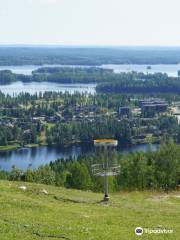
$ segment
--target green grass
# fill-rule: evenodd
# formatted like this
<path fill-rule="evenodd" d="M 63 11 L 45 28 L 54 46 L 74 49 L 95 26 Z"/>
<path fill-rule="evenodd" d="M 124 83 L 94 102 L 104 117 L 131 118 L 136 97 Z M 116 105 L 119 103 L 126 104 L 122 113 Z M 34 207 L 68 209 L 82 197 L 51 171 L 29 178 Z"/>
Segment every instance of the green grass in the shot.
<path fill-rule="evenodd" d="M 10 151 L 18 149 L 20 146 L 19 144 L 14 144 L 14 145 L 0 146 L 0 152 Z"/>
<path fill-rule="evenodd" d="M 175 192 L 168 195 L 163 193 L 149 192 L 142 192 L 120 193 L 112 194 L 110 203 L 106 204 L 99 201 L 102 199 L 102 194 L 93 193 L 42 185 L 17 182 L 0 181 L 0 239 L 5 240 L 13 240 L 54 239 L 87 240 L 113 240 L 156 239 L 169 239 L 178 240 L 180 235 L 180 192 Z M 173 229 L 175 233 L 166 235 L 162 234 L 158 235 L 154 234 L 149 235 L 145 233 L 142 237 L 135 236 L 134 229 L 138 226 L 152 228 L 160 227 Z M 41 192 L 44 188 L 48 191 L 48 196 Z M 27 186 L 27 190 L 18 189 L 23 185 Z"/>

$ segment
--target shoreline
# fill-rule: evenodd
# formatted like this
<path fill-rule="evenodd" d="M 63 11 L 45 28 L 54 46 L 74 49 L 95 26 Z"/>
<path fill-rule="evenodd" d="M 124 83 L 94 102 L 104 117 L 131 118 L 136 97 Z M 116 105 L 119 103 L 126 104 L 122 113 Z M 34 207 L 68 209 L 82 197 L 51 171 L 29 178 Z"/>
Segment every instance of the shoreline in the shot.
<path fill-rule="evenodd" d="M 62 148 L 67 148 L 71 147 L 75 145 L 80 145 L 93 143 L 90 141 L 88 142 L 73 142 L 62 146 L 54 143 L 55 144 L 48 145 L 47 143 L 35 144 L 27 144 L 23 146 L 20 146 L 19 144 L 3 146 L 0 146 L 0 153 L 2 153 L 14 151 L 19 149 L 28 148 L 37 148 L 45 146 L 49 147 L 54 146 L 56 146 Z M 161 144 L 159 143 L 161 142 L 156 140 L 150 143 L 148 141 L 144 141 L 140 140 L 142 141 L 134 141 L 130 144 L 125 146 L 128 147 L 131 147 L 140 145 L 157 144 Z M 120 144 L 119 146 L 123 146 L 125 145 Z"/>

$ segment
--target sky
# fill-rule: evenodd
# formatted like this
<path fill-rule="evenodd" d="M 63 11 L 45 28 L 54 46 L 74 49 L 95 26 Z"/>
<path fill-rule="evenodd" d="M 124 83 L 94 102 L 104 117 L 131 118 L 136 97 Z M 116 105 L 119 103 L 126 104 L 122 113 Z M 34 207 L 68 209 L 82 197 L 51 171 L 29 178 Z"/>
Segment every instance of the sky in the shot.
<path fill-rule="evenodd" d="M 180 0 L 0 0 L 0 44 L 45 44 L 68 45 L 98 45 L 127 46 L 131 45 L 136 46 L 180 46 Z"/>

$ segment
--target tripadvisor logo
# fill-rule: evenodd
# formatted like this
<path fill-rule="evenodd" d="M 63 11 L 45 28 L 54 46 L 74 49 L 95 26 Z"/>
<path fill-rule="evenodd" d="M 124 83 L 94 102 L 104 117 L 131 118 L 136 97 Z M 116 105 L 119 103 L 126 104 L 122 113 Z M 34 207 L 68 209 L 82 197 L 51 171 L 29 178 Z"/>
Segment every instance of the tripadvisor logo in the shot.
<path fill-rule="evenodd" d="M 138 226 L 135 230 L 135 234 L 139 236 L 143 234 L 143 228 L 139 227 Z"/>
<path fill-rule="evenodd" d="M 144 233 L 145 234 L 171 234 L 173 233 L 173 229 L 157 228 L 147 228 L 137 227 L 135 230 L 135 234 L 139 236 L 140 236 Z"/>

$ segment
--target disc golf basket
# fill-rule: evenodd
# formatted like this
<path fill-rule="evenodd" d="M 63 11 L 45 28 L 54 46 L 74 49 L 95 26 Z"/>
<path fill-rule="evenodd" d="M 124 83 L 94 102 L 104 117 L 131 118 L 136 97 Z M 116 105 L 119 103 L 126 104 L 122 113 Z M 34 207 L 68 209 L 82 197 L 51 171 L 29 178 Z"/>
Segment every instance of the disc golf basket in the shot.
<path fill-rule="evenodd" d="M 117 147 L 118 143 L 118 141 L 117 140 L 109 139 L 97 139 L 99 140 L 94 140 L 94 145 L 96 149 L 96 151 L 101 152 L 104 154 L 104 158 L 102 159 L 101 163 L 95 164 L 92 165 L 92 172 L 94 176 L 104 177 L 104 201 L 108 201 L 109 200 L 108 185 L 108 177 L 111 176 L 115 176 L 119 174 L 120 172 L 120 166 L 117 164 L 112 163 L 109 158 L 109 152 L 111 152 L 113 148 Z"/>

